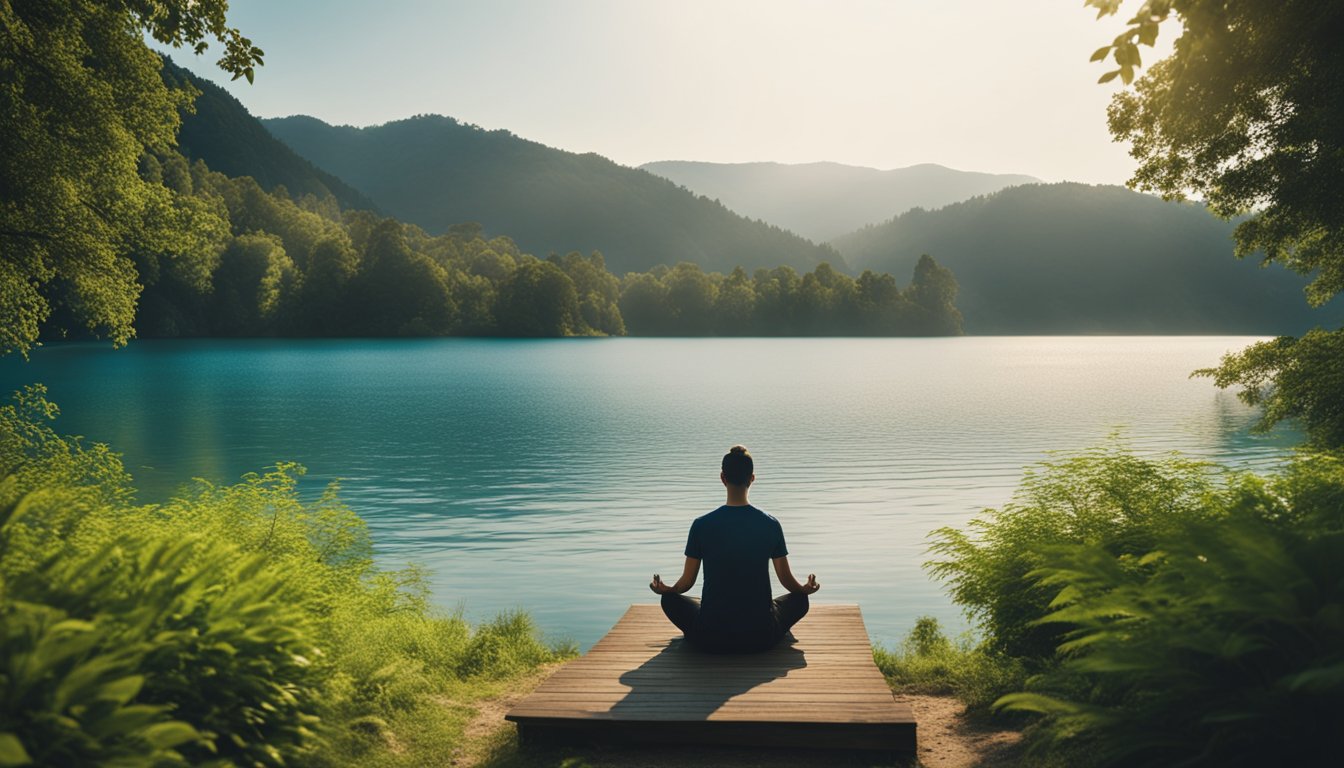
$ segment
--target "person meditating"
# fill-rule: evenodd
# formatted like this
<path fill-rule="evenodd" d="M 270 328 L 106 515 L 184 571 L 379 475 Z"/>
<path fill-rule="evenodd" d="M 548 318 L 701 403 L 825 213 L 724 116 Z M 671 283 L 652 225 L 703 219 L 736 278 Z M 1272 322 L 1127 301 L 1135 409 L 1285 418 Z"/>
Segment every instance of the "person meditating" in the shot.
<path fill-rule="evenodd" d="M 749 486 L 754 482 L 754 461 L 745 447 L 737 444 L 723 457 L 720 478 L 727 491 L 727 504 L 693 521 L 688 535 L 683 573 L 674 585 L 666 585 L 656 573 L 649 587 L 660 596 L 664 613 L 682 632 L 693 647 L 710 652 L 727 653 L 757 652 L 773 647 L 809 610 L 809 596 L 820 588 L 814 573 L 801 585 L 791 573 L 782 528 L 778 520 L 751 505 L 747 500 Z M 772 600 L 766 561 L 772 562 L 778 579 L 788 593 Z M 705 582 L 700 600 L 684 595 L 696 582 L 702 561 L 705 568 Z"/>

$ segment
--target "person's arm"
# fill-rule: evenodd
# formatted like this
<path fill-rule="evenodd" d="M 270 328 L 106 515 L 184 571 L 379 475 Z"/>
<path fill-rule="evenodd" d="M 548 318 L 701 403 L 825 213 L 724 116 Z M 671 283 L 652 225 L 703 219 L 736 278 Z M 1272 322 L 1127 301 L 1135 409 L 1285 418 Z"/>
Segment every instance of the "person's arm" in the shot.
<path fill-rule="evenodd" d="M 776 574 L 781 585 L 790 592 L 809 595 L 819 590 L 820 586 L 816 579 L 815 574 L 809 574 L 807 583 L 799 583 L 792 573 L 786 555 L 772 559 Z"/>
<path fill-rule="evenodd" d="M 687 556 L 685 562 L 683 573 L 674 585 L 666 585 L 661 579 L 659 575 L 655 574 L 649 586 L 651 590 L 660 595 L 671 593 L 681 594 L 689 590 L 696 583 L 700 566 L 700 559 Z"/>

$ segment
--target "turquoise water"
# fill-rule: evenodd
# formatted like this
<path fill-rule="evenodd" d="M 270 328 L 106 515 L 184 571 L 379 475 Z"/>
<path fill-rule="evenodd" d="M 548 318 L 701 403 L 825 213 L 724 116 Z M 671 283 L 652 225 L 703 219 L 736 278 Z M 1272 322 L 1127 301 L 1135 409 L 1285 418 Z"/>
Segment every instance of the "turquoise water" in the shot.
<path fill-rule="evenodd" d="M 782 520 L 796 573 L 815 572 L 824 588 L 814 599 L 860 603 L 874 640 L 894 642 L 923 614 L 935 615 L 956 631 L 967 625 L 921 568 L 929 531 L 1006 502 L 1026 466 L 1054 451 L 1087 448 L 1119 429 L 1140 452 L 1179 450 L 1241 466 L 1269 466 L 1294 439 L 1248 435 L 1253 412 L 1190 372 L 1253 340 L 1228 337 L 975 337 L 954 339 L 586 340 L 154 341 L 119 350 L 85 344 L 52 345 L 35 351 L 31 362 L 0 359 L 0 383 L 6 393 L 34 380 L 44 382 L 63 412 L 57 427 L 120 450 L 146 501 L 162 498 L 194 476 L 223 482 L 286 459 L 307 465 L 304 491 L 316 495 L 329 480 L 341 479 L 344 499 L 370 523 L 381 563 L 415 562 L 430 568 L 436 601 L 478 620 L 510 607 L 530 610 L 548 634 L 590 644 L 633 602 L 654 599 L 646 585 L 652 573 L 677 574 L 689 521 L 722 503 L 717 461 L 730 444 L 744 442 L 758 459 L 752 502 Z"/>

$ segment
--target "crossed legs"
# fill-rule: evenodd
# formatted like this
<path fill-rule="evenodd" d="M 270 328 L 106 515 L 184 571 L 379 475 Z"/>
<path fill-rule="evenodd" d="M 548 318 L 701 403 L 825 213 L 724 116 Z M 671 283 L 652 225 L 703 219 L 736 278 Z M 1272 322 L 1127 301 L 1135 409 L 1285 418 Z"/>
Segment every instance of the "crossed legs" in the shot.
<path fill-rule="evenodd" d="M 788 593 L 772 601 L 772 613 L 774 620 L 773 636 L 770 645 L 777 643 L 809 610 L 809 600 L 807 594 L 795 593 Z M 662 595 L 661 604 L 667 618 L 694 644 L 696 620 L 700 610 L 700 600 L 683 594 L 669 593 Z"/>

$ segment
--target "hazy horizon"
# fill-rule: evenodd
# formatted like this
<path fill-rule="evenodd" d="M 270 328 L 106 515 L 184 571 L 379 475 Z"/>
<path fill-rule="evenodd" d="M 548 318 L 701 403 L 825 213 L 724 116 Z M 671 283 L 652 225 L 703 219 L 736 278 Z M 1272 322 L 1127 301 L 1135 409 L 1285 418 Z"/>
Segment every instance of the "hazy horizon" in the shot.
<path fill-rule="evenodd" d="M 253 85 L 228 79 L 215 65 L 218 44 L 201 56 L 162 47 L 181 65 L 223 86 L 258 117 L 312 116 L 334 125 L 371 126 L 423 114 L 439 114 L 577 153 L 594 152 L 631 167 L 659 161 L 802 164 L 824 162 L 888 170 L 930 163 L 961 171 L 1025 174 L 1049 181 L 1124 184 L 1134 166 L 1123 147 L 1110 141 L 1104 110 L 1118 84 L 1097 85 L 1105 66 L 1088 62 L 1089 53 L 1119 32 L 1123 19 L 1096 20 L 1094 10 L 1050 0 L 1027 0 L 1010 4 L 965 0 L 933 4 L 904 0 L 864 0 L 839 4 L 810 0 L 656 3 L 625 3 L 618 0 L 503 0 L 486 4 L 413 0 L 381 8 L 348 2 L 233 0 L 229 18 L 267 54 Z M 1145 65 L 1168 52 L 1176 30 L 1164 30 L 1156 52 L 1145 51 Z"/>

